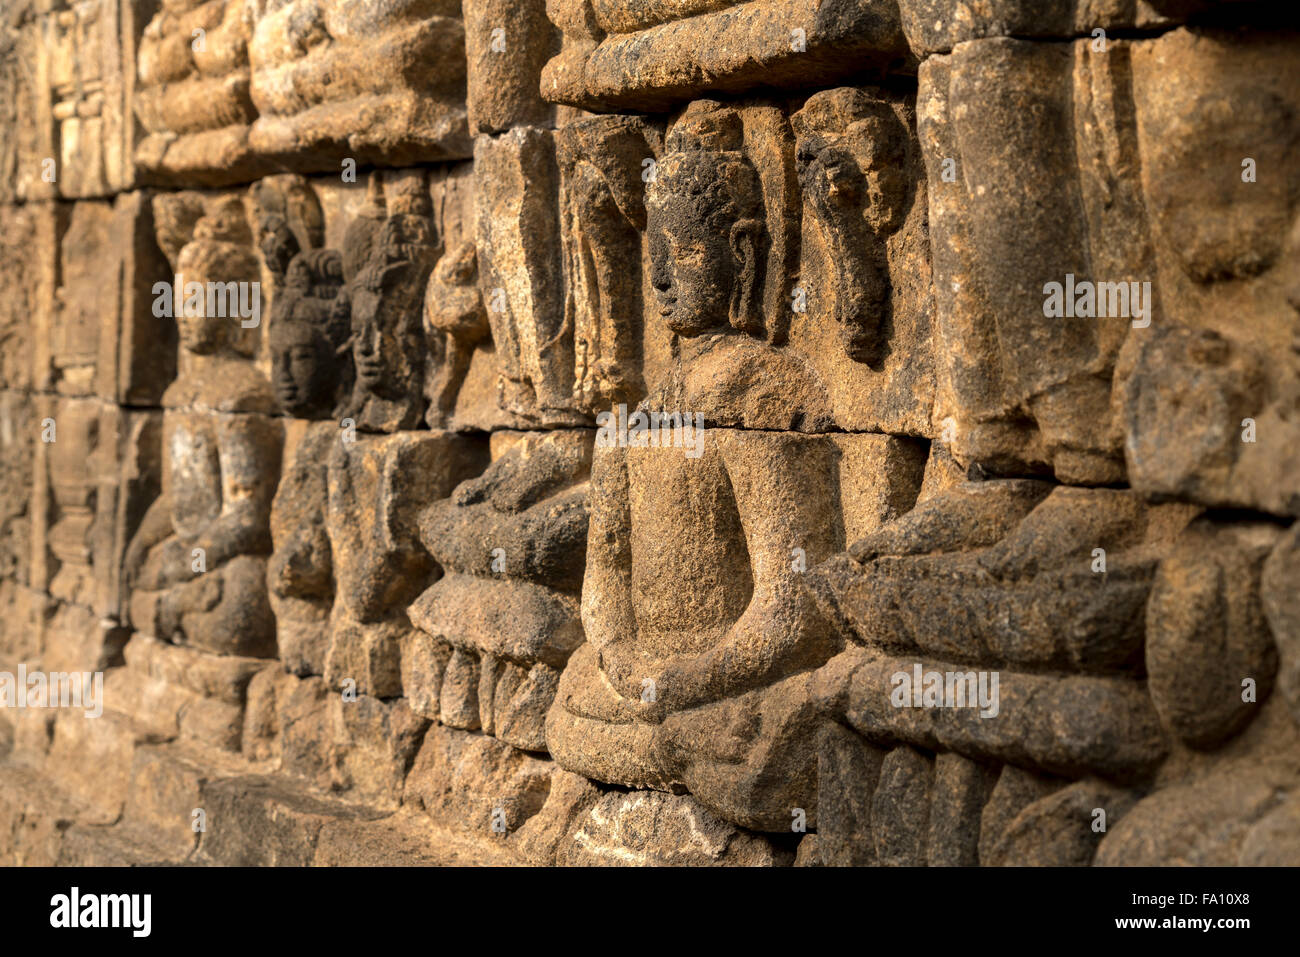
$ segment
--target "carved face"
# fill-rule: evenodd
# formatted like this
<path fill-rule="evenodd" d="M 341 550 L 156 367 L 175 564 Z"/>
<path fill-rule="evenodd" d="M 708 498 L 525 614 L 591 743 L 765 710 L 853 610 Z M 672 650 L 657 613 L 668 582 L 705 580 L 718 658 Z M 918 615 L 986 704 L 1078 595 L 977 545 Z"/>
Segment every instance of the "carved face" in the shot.
<path fill-rule="evenodd" d="M 358 383 L 367 391 L 390 398 L 405 397 L 413 376 L 418 375 L 420 329 L 419 300 L 424 291 L 433 250 L 430 246 L 431 225 L 424 216 L 399 212 L 384 221 L 376 245 L 349 289 L 353 354 Z"/>
<path fill-rule="evenodd" d="M 194 238 L 198 240 L 208 240 L 230 242 L 245 246 L 251 245 L 252 238 L 241 202 L 236 197 L 222 197 L 208 205 L 203 218 L 199 220 L 195 227 Z"/>
<path fill-rule="evenodd" d="M 390 262 L 413 262 L 419 259 L 431 243 L 431 229 L 428 220 L 418 214 L 400 213 L 392 216 L 385 222 L 381 235 L 380 243 L 386 260 Z"/>
<path fill-rule="evenodd" d="M 906 176 L 906 132 L 888 104 L 848 88 L 816 94 L 793 119 L 798 139 L 798 163 L 800 179 L 805 197 L 815 213 L 837 228 L 857 233 L 860 222 L 880 237 L 896 230 L 903 224 L 908 187 Z"/>
<path fill-rule="evenodd" d="M 197 310 L 185 308 L 183 298 L 181 307 L 177 309 L 177 323 L 180 342 L 183 348 L 197 355 L 210 355 L 221 351 L 228 342 L 229 324 L 239 320 L 223 317 L 206 315 L 206 300 Z"/>
<path fill-rule="evenodd" d="M 312 295 L 315 277 L 313 271 L 307 260 L 302 257 L 298 257 L 288 264 L 285 273 L 284 285 L 286 289 L 304 295 Z"/>
<path fill-rule="evenodd" d="M 385 298 L 381 292 L 362 287 L 355 290 L 352 296 L 352 311 L 353 355 L 358 381 L 368 390 L 382 395 L 399 385 L 397 378 L 401 372 L 398 366 L 399 346 L 394 322 L 387 321 Z"/>
<path fill-rule="evenodd" d="M 679 335 L 692 337 L 728 324 L 730 295 L 736 276 L 735 263 L 726 239 L 712 235 L 693 213 L 688 200 L 672 201 L 652 211 L 649 216 L 652 280 L 657 310 L 668 328 Z"/>
<path fill-rule="evenodd" d="M 799 178 L 807 210 L 823 238 L 825 261 L 835 280 L 830 295 L 844 350 L 851 359 L 876 367 L 888 351 L 886 318 L 891 305 L 886 238 L 904 223 L 908 190 L 906 175 L 906 133 L 888 104 L 848 87 L 816 94 L 792 120 L 797 134 Z"/>
<path fill-rule="evenodd" d="M 817 214 L 833 221 L 839 217 L 860 216 L 867 203 L 867 191 L 866 178 L 849 150 L 838 144 L 826 146 L 806 158 L 806 163 L 801 170 L 805 194 Z M 805 155 L 800 156 L 801 161 L 805 160 Z"/>
<path fill-rule="evenodd" d="M 285 411 L 295 416 L 306 417 L 327 401 L 331 383 L 332 362 L 329 347 L 307 322 L 290 320 L 273 324 L 271 333 L 272 377 L 277 400 Z"/>
<path fill-rule="evenodd" d="M 693 337 L 735 323 L 736 304 L 753 301 L 757 277 L 755 257 L 760 226 L 753 216 L 756 199 L 756 183 L 748 166 L 721 155 L 701 152 L 670 155 L 661 165 L 651 189 L 647 211 L 653 286 L 657 310 L 669 329 L 680 336 Z M 736 199 L 738 194 L 748 201 L 743 204 Z"/>
<path fill-rule="evenodd" d="M 175 270 L 182 279 L 181 300 L 175 304 L 180 342 L 183 348 L 198 355 L 214 354 L 229 346 L 242 350 L 246 344 L 239 336 L 239 317 L 230 311 L 232 307 L 227 289 L 229 283 L 251 283 L 253 288 L 238 292 L 241 297 L 257 292 L 258 267 L 251 251 L 252 239 L 241 204 L 236 198 L 226 197 L 210 202 L 203 217 L 195 224 L 193 239 L 180 250 Z M 197 283 L 203 288 L 196 302 L 190 302 L 187 293 L 191 283 Z M 212 303 L 215 307 L 209 316 L 209 283 L 221 284 Z"/>
<path fill-rule="evenodd" d="M 293 258 L 299 251 L 299 245 L 287 223 L 281 216 L 270 216 L 262 224 L 264 232 L 261 237 L 260 249 L 269 270 L 275 274 L 284 274 Z"/>

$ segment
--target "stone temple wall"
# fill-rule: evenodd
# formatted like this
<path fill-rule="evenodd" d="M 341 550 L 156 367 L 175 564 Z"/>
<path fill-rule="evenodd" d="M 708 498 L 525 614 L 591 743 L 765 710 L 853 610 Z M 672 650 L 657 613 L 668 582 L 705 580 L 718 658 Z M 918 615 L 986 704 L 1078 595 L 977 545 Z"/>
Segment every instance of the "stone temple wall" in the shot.
<path fill-rule="evenodd" d="M 890 865 L 1300 863 L 1300 126 L 1300 18 L 1293 3 L 1167 0 L 5 0 L 0 25 L 0 447 L 0 860 L 9 863 L 410 863 Z"/>

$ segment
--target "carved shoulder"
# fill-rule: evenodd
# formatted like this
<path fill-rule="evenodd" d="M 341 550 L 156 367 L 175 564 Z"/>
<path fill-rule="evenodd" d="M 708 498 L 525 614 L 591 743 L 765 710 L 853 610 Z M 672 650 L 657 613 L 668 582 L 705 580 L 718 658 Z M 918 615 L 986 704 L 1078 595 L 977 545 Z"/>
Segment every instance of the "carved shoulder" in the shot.
<path fill-rule="evenodd" d="M 695 357 L 684 373 L 683 397 L 689 412 L 703 412 L 707 421 L 718 425 L 753 429 L 811 431 L 828 429 L 833 424 L 828 393 L 813 367 L 796 354 L 744 336 L 727 336 L 719 339 L 713 347 Z"/>

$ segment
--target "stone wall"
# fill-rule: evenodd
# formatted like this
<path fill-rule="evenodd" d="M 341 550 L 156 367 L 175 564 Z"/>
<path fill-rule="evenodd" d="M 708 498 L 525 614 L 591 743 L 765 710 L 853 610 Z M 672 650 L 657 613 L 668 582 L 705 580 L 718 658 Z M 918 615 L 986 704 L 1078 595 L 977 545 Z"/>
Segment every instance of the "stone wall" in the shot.
<path fill-rule="evenodd" d="M 1300 134 L 1300 21 L 1292 3 L 1152 0 L 8 0 L 0 28 L 0 216 L 5 263 L 0 283 L 0 860 L 6 863 L 964 865 L 969 864 L 1300 864 Z"/>

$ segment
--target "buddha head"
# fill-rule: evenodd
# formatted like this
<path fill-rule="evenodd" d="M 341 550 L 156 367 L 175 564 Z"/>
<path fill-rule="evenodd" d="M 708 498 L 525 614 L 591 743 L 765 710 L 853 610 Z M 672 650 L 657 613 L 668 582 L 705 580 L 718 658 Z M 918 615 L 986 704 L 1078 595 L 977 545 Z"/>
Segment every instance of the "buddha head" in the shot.
<path fill-rule="evenodd" d="M 352 291 L 351 302 L 352 350 L 358 381 L 365 389 L 379 395 L 388 395 L 395 384 L 388 376 L 389 367 L 399 347 L 397 341 L 398 332 L 385 304 L 382 287 L 375 284 L 362 284 Z"/>
<path fill-rule="evenodd" d="M 743 135 L 739 113 L 707 100 L 692 104 L 667 137 L 667 153 L 658 165 L 647 195 L 647 216 L 655 306 L 671 332 L 691 338 L 709 331 L 731 328 L 762 336 L 761 293 L 766 236 L 761 186 L 757 172 L 741 150 Z"/>
<path fill-rule="evenodd" d="M 284 275 L 294 257 L 300 250 L 298 242 L 286 219 L 281 215 L 270 214 L 261 221 L 259 247 L 264 260 L 273 276 L 280 277 Z"/>
<path fill-rule="evenodd" d="M 343 393 L 349 367 L 346 355 L 349 330 L 346 317 L 333 308 L 342 279 L 341 259 L 336 250 L 309 250 L 298 254 L 288 266 L 284 288 L 276 303 L 275 314 L 270 329 L 273 386 L 279 403 L 286 412 L 299 418 L 318 418 L 331 414 Z"/>
<path fill-rule="evenodd" d="M 830 296 L 842 343 L 849 357 L 877 368 L 888 349 L 887 336 L 891 309 L 887 241 L 905 222 L 910 187 L 907 177 L 907 132 L 887 101 L 865 91 L 847 87 L 815 93 L 791 120 L 797 139 L 797 158 L 800 184 L 808 213 L 823 237 L 824 252 L 834 281 Z"/>
<path fill-rule="evenodd" d="M 405 398 L 418 383 L 422 362 L 421 302 L 436 253 L 431 204 L 423 176 L 400 172 L 391 174 L 384 184 L 384 210 L 386 214 L 368 247 L 368 254 L 349 286 L 353 355 L 359 384 L 369 393 L 395 399 Z"/>
<path fill-rule="evenodd" d="M 208 356 L 230 351 L 245 356 L 252 355 L 256 348 L 257 328 L 242 328 L 240 316 L 232 313 L 236 303 L 247 304 L 251 296 L 260 296 L 259 266 L 252 251 L 253 239 L 241 201 L 235 197 L 220 197 L 207 204 L 204 214 L 195 225 L 193 237 L 179 252 L 176 268 L 184 283 L 182 295 L 175 308 L 181 347 L 196 355 Z M 194 282 L 203 288 L 191 294 Z M 232 290 L 241 300 L 231 300 Z"/>
<path fill-rule="evenodd" d="M 814 214 L 838 225 L 847 225 L 851 219 L 861 219 L 872 233 L 882 236 L 897 230 L 905 219 L 909 186 L 906 172 L 907 132 L 887 101 L 856 88 L 840 88 L 816 93 L 791 120 L 797 136 L 797 156 L 801 186 Z"/>

